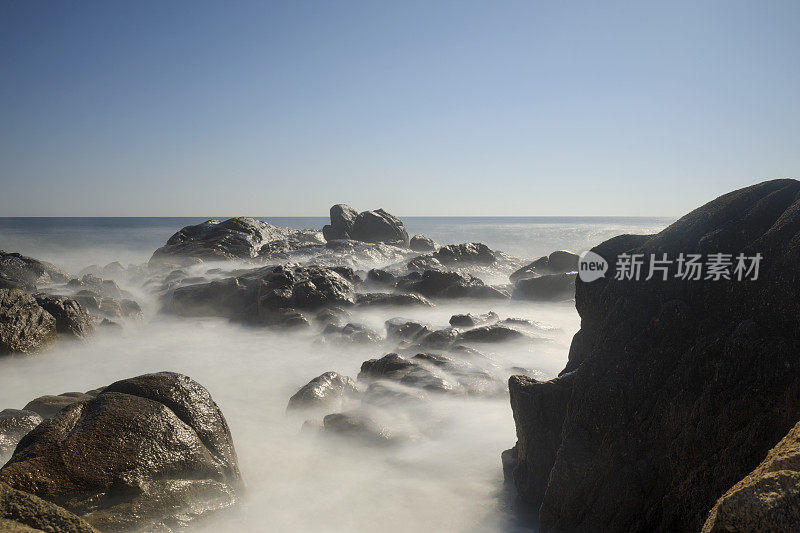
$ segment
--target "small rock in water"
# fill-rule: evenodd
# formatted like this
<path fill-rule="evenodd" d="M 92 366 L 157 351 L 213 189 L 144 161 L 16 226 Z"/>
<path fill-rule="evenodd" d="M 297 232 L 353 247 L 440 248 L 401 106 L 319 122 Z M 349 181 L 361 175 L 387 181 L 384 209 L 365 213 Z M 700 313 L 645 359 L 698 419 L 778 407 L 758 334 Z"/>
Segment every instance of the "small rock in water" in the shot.
<path fill-rule="evenodd" d="M 344 396 L 357 394 L 355 383 L 351 378 L 332 372 L 327 372 L 313 379 L 290 398 L 287 409 L 292 410 L 315 408 L 339 409 Z"/>

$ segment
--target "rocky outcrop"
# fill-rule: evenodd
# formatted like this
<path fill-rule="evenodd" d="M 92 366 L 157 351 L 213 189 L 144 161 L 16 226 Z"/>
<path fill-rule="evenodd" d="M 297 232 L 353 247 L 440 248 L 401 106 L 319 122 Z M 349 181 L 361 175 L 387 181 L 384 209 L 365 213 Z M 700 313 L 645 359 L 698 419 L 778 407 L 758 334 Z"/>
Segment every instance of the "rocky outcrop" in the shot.
<path fill-rule="evenodd" d="M 29 493 L 14 489 L 0 481 L 0 531 L 7 533 L 28 533 L 42 531 L 53 533 L 100 533 L 96 529 L 79 517 L 62 508 Z"/>
<path fill-rule="evenodd" d="M 590 283 L 576 281 L 576 307 L 583 321 L 570 349 L 569 361 L 559 382 L 543 383 L 514 378 L 510 388 L 518 439 L 516 451 L 506 455 L 506 464 L 516 464 L 512 474 L 522 499 L 538 506 L 540 531 L 601 530 L 605 531 L 700 530 L 716 500 L 756 467 L 766 454 L 800 420 L 800 332 L 795 321 L 800 312 L 800 182 L 778 179 L 729 193 L 695 210 L 655 236 L 620 236 L 593 248 L 612 265 L 611 274 Z M 614 279 L 613 266 L 621 253 L 643 254 L 645 276 L 650 266 L 650 254 L 676 259 L 680 253 L 762 255 L 758 280 L 686 280 L 675 277 L 678 265 L 673 264 L 666 281 Z"/>
<path fill-rule="evenodd" d="M 253 324 L 270 325 L 285 325 L 287 321 L 297 320 L 297 313 L 303 311 L 313 311 L 330 306 L 352 305 L 354 301 L 353 285 L 334 269 L 319 267 L 299 267 L 280 266 L 262 268 L 244 272 L 239 276 L 211 282 L 179 287 L 165 296 L 164 311 L 183 316 L 219 316 Z"/>
<path fill-rule="evenodd" d="M 207 390 L 186 376 L 164 372 L 119 381 L 107 387 L 95 398 L 73 403 L 23 437 L 11 459 L 0 471 L 0 482 L 61 506 L 103 531 L 139 530 L 161 530 L 187 523 L 193 519 L 231 506 L 236 502 L 241 480 L 235 451 L 226 421 Z"/>
<path fill-rule="evenodd" d="M 0 249 L 0 289 L 19 289 L 29 291 L 36 291 L 37 284 L 58 283 L 67 282 L 67 276 L 54 265 L 15 253 L 7 253 Z"/>
<path fill-rule="evenodd" d="M 31 354 L 39 351 L 57 338 L 57 332 L 56 319 L 38 304 L 35 298 L 29 294 L 19 289 L 0 289 L 0 355 L 15 353 Z"/>
<path fill-rule="evenodd" d="M 404 247 L 409 247 L 409 238 L 402 221 L 398 218 L 381 209 L 358 213 L 348 205 L 338 204 L 332 207 L 330 211 L 331 224 L 327 225 L 323 228 L 323 233 L 327 241 L 340 240 L 352 240 L 370 243 L 381 243 Z"/>
<path fill-rule="evenodd" d="M 327 372 L 313 379 L 290 398 L 287 410 L 299 410 L 324 408 L 334 410 L 339 409 L 344 398 L 348 395 L 353 395 L 357 392 L 354 381 L 349 377 L 341 375 L 335 372 Z"/>
<path fill-rule="evenodd" d="M 758 532 L 795 531 L 800 525 L 800 422 L 769 452 L 767 456 L 758 467 L 726 492 L 716 503 L 702 529 L 703 533 Z"/>
<path fill-rule="evenodd" d="M 156 266 L 162 264 L 186 264 L 199 260 L 205 261 L 250 260 L 262 254 L 268 256 L 275 251 L 275 246 L 270 247 L 270 243 L 281 242 L 278 251 L 284 253 L 288 250 L 299 249 L 306 246 L 323 244 L 322 236 L 317 232 L 278 227 L 262 221 L 247 217 L 239 217 L 223 221 L 212 219 L 197 225 L 185 227 L 170 237 L 164 246 L 156 250 L 150 260 L 150 266 Z"/>
<path fill-rule="evenodd" d="M 71 336 L 82 339 L 91 335 L 94 331 L 93 321 L 91 315 L 74 299 L 62 296 L 52 296 L 38 293 L 35 297 L 38 304 L 55 318 L 57 333 Z"/>

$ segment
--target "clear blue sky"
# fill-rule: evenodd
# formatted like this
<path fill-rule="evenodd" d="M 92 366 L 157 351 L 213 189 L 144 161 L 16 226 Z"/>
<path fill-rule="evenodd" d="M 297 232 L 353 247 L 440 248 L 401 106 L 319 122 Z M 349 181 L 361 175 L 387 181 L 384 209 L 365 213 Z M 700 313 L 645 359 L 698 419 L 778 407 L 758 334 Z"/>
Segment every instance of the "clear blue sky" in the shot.
<path fill-rule="evenodd" d="M 728 190 L 773 177 L 800 177 L 800 1 L 541 2 L 347 1 L 224 2 L 190 1 L 59 1 L 3 0 L 0 4 L 0 216 L 202 216 L 219 214 L 265 216 L 324 216 L 332 203 L 346 202 L 359 209 L 383 207 L 399 215 L 678 215 Z"/>

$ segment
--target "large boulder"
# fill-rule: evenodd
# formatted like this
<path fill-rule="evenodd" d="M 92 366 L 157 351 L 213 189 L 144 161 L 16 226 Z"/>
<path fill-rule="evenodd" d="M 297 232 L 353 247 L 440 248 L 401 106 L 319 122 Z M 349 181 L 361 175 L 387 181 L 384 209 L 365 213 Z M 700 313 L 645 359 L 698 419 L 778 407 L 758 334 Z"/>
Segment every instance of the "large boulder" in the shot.
<path fill-rule="evenodd" d="M 20 289 L 30 291 L 35 291 L 39 283 L 62 283 L 67 281 L 67 276 L 52 264 L 34 259 L 17 253 L 7 253 L 0 249 L 0 289 Z"/>
<path fill-rule="evenodd" d="M 758 467 L 726 492 L 716 503 L 702 529 L 703 533 L 796 531 L 800 525 L 800 422 L 768 453 Z"/>
<path fill-rule="evenodd" d="M 19 289 L 0 289 L 0 355 L 15 353 L 22 353 L 29 354 L 37 352 L 57 338 L 57 328 L 56 319 L 38 304 L 35 298 L 29 294 Z"/>
<path fill-rule="evenodd" d="M 326 241 L 345 239 L 350 239 L 352 230 L 356 219 L 359 213 L 346 204 L 336 204 L 330 208 L 330 224 L 323 227 L 323 235 Z"/>
<path fill-rule="evenodd" d="M 717 499 L 756 467 L 765 455 L 800 419 L 800 330 L 796 327 L 800 309 L 800 181 L 776 180 L 729 193 L 695 210 L 655 236 L 619 236 L 592 249 L 610 264 L 609 276 L 590 282 L 576 281 L 576 306 L 582 320 L 580 331 L 575 335 L 563 375 L 568 382 L 551 385 L 517 379 L 510 388 L 518 439 L 516 453 L 506 454 L 506 464 L 516 464 L 513 474 L 520 496 L 538 508 L 540 531 L 601 530 L 605 531 L 700 530 Z M 666 279 L 616 279 L 612 271 L 623 253 L 644 255 L 643 274 L 649 271 L 651 253 L 659 260 L 665 253 L 674 260 L 681 254 L 729 254 L 763 258 L 757 280 L 693 280 L 676 277 L 678 264 L 673 264 Z"/>
<path fill-rule="evenodd" d="M 213 219 L 193 226 L 184 227 L 168 239 L 165 245 L 155 251 L 150 260 L 150 265 L 169 264 L 184 264 L 199 260 L 210 261 L 233 260 L 250 260 L 260 255 L 265 246 L 264 255 L 269 255 L 275 251 L 268 244 L 281 241 L 280 252 L 315 244 L 322 244 L 322 236 L 317 232 L 278 227 L 262 221 L 247 217 L 239 217 L 222 221 Z"/>
<path fill-rule="evenodd" d="M 359 214 L 355 220 L 350 234 L 352 239 L 370 243 L 383 243 L 403 247 L 407 247 L 409 243 L 409 237 L 401 220 L 382 209 L 371 211 L 365 211 Z"/>
<path fill-rule="evenodd" d="M 420 252 L 431 252 L 436 250 L 437 246 L 435 242 L 430 238 L 423 235 L 418 234 L 411 237 L 409 244 L 409 248 L 413 251 Z"/>
<path fill-rule="evenodd" d="M 27 533 L 43 531 L 51 533 L 98 533 L 98 530 L 82 519 L 57 505 L 26 492 L 14 489 L 0 481 L 0 531 L 7 533 Z"/>
<path fill-rule="evenodd" d="M 70 405 L 23 437 L 11 459 L 0 471 L 0 482 L 61 506 L 103 531 L 116 531 L 134 529 L 159 531 L 234 505 L 241 482 L 237 459 L 229 429 L 221 412 L 206 389 L 186 376 L 163 372 L 119 381 L 105 388 L 97 397 Z"/>

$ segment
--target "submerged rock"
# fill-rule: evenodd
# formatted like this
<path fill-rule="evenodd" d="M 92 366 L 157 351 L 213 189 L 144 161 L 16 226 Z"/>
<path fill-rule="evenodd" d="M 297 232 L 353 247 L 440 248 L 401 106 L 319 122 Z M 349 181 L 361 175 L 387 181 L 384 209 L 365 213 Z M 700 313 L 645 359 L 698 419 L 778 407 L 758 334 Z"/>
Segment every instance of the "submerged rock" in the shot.
<path fill-rule="evenodd" d="M 665 252 L 674 260 L 681 253 L 762 255 L 758 280 L 685 280 L 670 276 L 668 280 L 618 280 L 610 276 L 588 283 L 576 281 L 576 306 L 581 318 L 581 329 L 574 337 L 564 375 L 571 383 L 565 387 L 518 380 L 509 387 L 518 436 L 514 480 L 522 499 L 539 507 L 540 531 L 604 530 L 609 531 L 700 531 L 717 499 L 748 474 L 800 419 L 800 336 L 795 319 L 800 315 L 800 278 L 796 275 L 800 251 L 800 181 L 774 180 L 729 193 L 693 211 L 655 236 L 618 236 L 593 249 L 613 266 L 620 253 L 642 253 L 646 259 L 642 272 L 647 272 L 650 254 L 660 259 Z M 780 492 L 761 501 L 765 505 L 782 500 Z"/>
<path fill-rule="evenodd" d="M 367 416 L 358 414 L 335 413 L 325 416 L 323 420 L 323 429 L 325 434 L 354 439 L 368 445 L 385 445 L 390 444 L 395 440 L 390 430 Z"/>
<path fill-rule="evenodd" d="M 482 315 L 466 314 L 462 314 L 452 315 L 449 321 L 451 326 L 459 328 L 469 328 L 484 324 L 493 323 L 499 321 L 499 315 L 492 311 L 491 311 Z"/>
<path fill-rule="evenodd" d="M 350 378 L 334 372 L 327 372 L 313 379 L 290 398 L 287 409 L 291 410 L 324 408 L 337 409 L 341 406 L 342 400 L 348 395 L 354 395 L 357 391 L 354 381 Z"/>
<path fill-rule="evenodd" d="M 482 280 L 469 274 L 463 274 L 456 272 L 445 272 L 433 270 L 427 270 L 423 273 L 413 272 L 400 279 L 397 285 L 399 289 L 418 293 L 430 298 L 453 298 L 508 299 L 508 294 L 503 291 L 484 284 Z"/>
<path fill-rule="evenodd" d="M 376 344 L 381 342 L 382 338 L 379 333 L 365 325 L 356 323 L 347 323 L 344 327 L 339 327 L 333 324 L 328 324 L 323 331 L 323 341 L 341 345 L 358 344 L 367 344 L 371 343 Z"/>
<path fill-rule="evenodd" d="M 236 456 L 227 423 L 207 390 L 186 376 L 163 372 L 119 381 L 105 388 L 97 397 L 69 405 L 52 418 L 43 422 L 21 440 L 13 456 L 0 471 L 0 482 L 62 506 L 103 531 L 132 529 L 159 530 L 181 525 L 193 519 L 230 506 L 236 502 L 241 480 Z"/>
<path fill-rule="evenodd" d="M 462 342 L 483 343 L 492 343 L 505 342 L 524 339 L 527 338 L 525 334 L 513 328 L 499 324 L 492 324 L 478 327 L 459 333 L 457 339 Z"/>
<path fill-rule="evenodd" d="M 57 338 L 57 330 L 56 319 L 38 304 L 35 298 L 29 294 L 19 289 L 0 289 L 0 355 L 15 353 L 31 354 L 39 351 Z"/>

